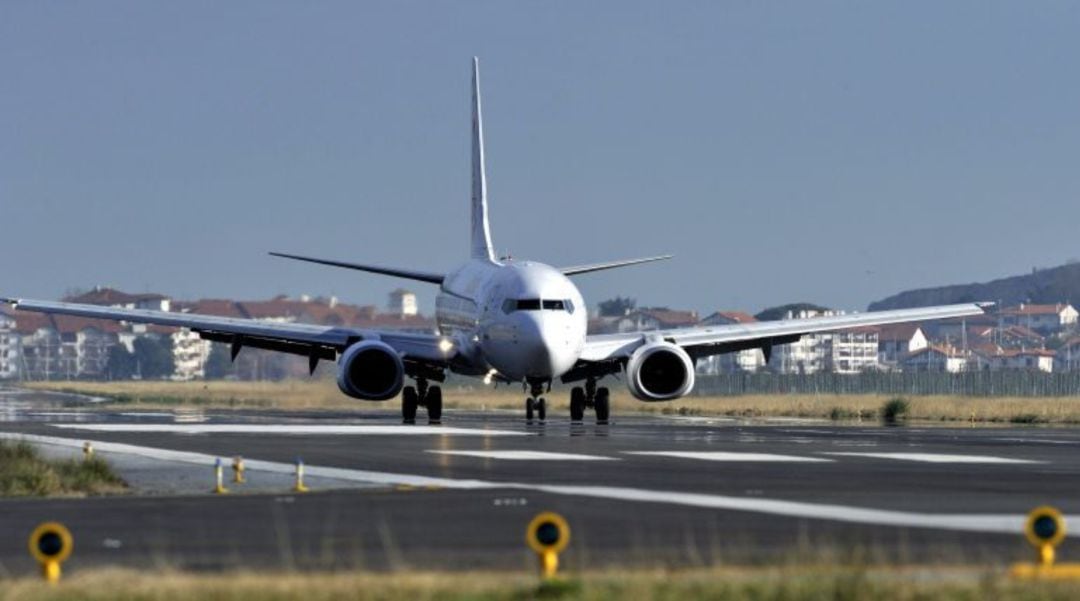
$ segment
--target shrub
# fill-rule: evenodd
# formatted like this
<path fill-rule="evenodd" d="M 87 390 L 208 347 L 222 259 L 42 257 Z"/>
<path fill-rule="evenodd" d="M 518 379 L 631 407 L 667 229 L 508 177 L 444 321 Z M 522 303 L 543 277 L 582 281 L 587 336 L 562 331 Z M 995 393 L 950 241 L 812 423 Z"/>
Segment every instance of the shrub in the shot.
<path fill-rule="evenodd" d="M 897 397 L 886 402 L 881 409 L 881 415 L 883 420 L 887 423 L 894 423 L 907 417 L 910 409 L 909 401 L 903 398 Z"/>

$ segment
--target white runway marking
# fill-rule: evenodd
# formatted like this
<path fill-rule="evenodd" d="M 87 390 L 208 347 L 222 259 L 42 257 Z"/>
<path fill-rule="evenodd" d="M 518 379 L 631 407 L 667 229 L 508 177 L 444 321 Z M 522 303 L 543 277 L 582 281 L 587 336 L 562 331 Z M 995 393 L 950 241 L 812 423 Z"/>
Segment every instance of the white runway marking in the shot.
<path fill-rule="evenodd" d="M 622 487 L 538 484 L 443 478 L 307 465 L 306 472 L 312 476 L 390 485 L 431 486 L 463 490 L 489 490 L 508 489 L 541 492 L 559 495 L 675 505 L 864 524 L 1010 534 L 1021 534 L 1026 516 L 1006 514 L 948 514 L 885 510 L 833 504 L 824 504 L 754 497 L 738 497 L 710 494 L 652 490 Z M 99 453 L 123 453 L 155 459 L 208 466 L 212 465 L 216 457 L 211 455 L 100 441 L 90 441 Z M 0 432 L 0 438 L 22 440 L 33 443 L 80 448 L 84 442 L 80 439 Z M 247 469 L 291 474 L 295 468 L 292 464 L 255 460 L 246 460 Z M 1067 520 L 1080 521 L 1080 516 L 1066 516 Z"/>
<path fill-rule="evenodd" d="M 616 458 L 594 455 L 518 450 L 490 451 L 448 450 L 428 450 L 427 453 L 481 458 L 511 460 L 528 460 L 532 461 L 539 460 L 577 461 L 604 461 L 619 460 Z"/>
<path fill-rule="evenodd" d="M 733 462 L 812 462 L 817 463 L 834 461 L 826 458 L 758 453 L 728 452 L 693 452 L 671 451 L 629 451 L 624 454 L 644 456 L 657 456 L 714 461 Z"/>
<path fill-rule="evenodd" d="M 55 428 L 100 432 L 127 433 L 170 433 L 193 434 L 228 433 L 235 434 L 364 435 L 445 435 L 468 436 L 526 436 L 526 433 L 513 431 L 413 425 L 329 425 L 307 424 L 288 425 L 276 424 L 192 424 L 163 423 L 159 424 L 49 424 Z"/>
<path fill-rule="evenodd" d="M 1043 463 L 1040 461 L 990 456 L 962 455 L 919 453 L 860 452 L 828 452 L 827 455 L 889 459 L 931 463 L 954 464 L 1032 464 Z"/>

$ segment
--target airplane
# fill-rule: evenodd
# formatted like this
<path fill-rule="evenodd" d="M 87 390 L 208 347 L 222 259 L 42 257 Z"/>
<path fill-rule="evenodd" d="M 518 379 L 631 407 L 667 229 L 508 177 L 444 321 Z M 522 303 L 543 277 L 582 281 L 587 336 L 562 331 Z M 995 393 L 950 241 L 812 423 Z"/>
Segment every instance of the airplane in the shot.
<path fill-rule="evenodd" d="M 589 273 L 667 259 L 670 255 L 561 267 L 533 261 L 495 258 L 489 224 L 478 59 L 472 58 L 472 173 L 470 258 L 451 272 L 441 273 L 332 260 L 274 252 L 274 256 L 418 281 L 439 286 L 436 303 L 437 335 L 293 323 L 283 323 L 195 314 L 118 308 L 61 302 L 0 298 L 18 310 L 186 328 L 211 341 L 229 344 L 233 360 L 244 346 L 307 356 L 311 374 L 321 360 L 337 361 L 337 385 L 344 395 L 366 401 L 385 401 L 400 396 L 403 423 L 415 423 L 418 408 L 425 407 L 429 423 L 442 423 L 442 389 L 437 383 L 444 382 L 448 372 L 508 383 L 520 383 L 529 391 L 524 405 L 526 419 L 547 419 L 546 393 L 555 379 L 570 385 L 570 419 L 580 423 L 590 408 L 601 425 L 610 420 L 610 391 L 597 383 L 606 377 L 624 374 L 631 395 L 644 402 L 673 400 L 692 393 L 695 383 L 695 362 L 703 357 L 760 348 L 767 362 L 775 346 L 795 342 L 803 335 L 868 326 L 981 315 L 985 304 L 975 303 L 788 320 L 597 335 L 587 335 L 587 304 L 571 278 Z"/>

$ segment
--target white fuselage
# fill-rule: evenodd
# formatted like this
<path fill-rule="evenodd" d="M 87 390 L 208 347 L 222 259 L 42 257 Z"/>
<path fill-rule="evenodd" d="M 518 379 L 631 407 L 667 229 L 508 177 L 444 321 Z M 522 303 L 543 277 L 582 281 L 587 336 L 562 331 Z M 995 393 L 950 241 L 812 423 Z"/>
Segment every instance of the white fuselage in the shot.
<path fill-rule="evenodd" d="M 454 339 L 461 355 L 467 359 L 470 371 L 478 375 L 493 370 L 508 380 L 549 380 L 564 374 L 574 366 L 584 349 L 587 324 L 587 309 L 580 291 L 565 275 L 548 265 L 527 261 L 498 264 L 475 259 L 449 274 L 444 281 L 436 300 L 436 319 L 441 333 Z"/>

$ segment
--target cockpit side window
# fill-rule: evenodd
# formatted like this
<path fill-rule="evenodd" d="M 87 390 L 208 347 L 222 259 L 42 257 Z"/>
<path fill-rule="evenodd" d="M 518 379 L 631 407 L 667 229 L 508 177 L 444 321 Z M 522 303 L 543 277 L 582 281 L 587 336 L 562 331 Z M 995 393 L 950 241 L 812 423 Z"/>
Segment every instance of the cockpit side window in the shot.
<path fill-rule="evenodd" d="M 542 301 L 543 309 L 546 310 L 565 310 L 564 301 L 562 300 L 550 300 L 546 299 Z"/>
<path fill-rule="evenodd" d="M 541 303 L 540 299 L 517 299 L 517 310 L 541 310 Z"/>

